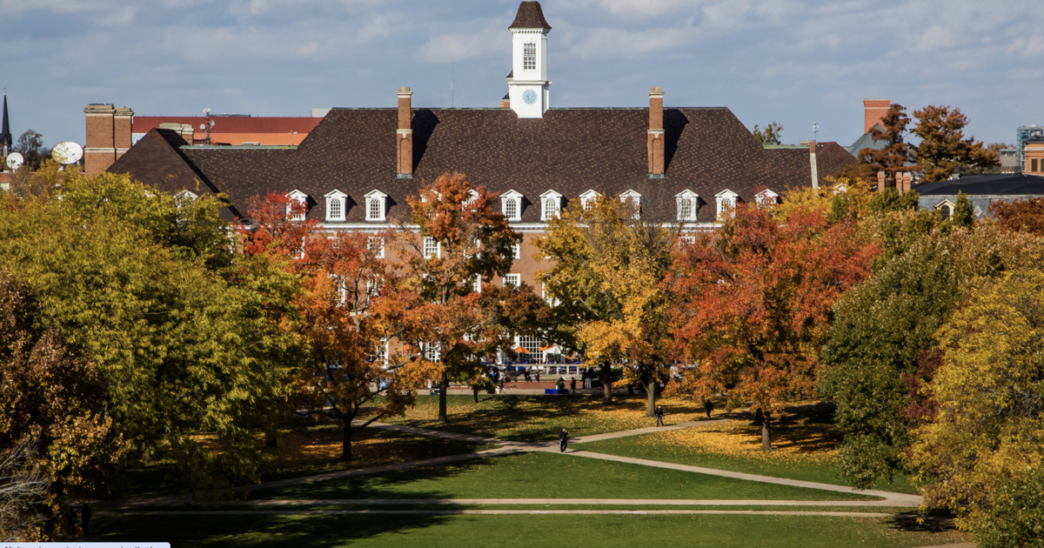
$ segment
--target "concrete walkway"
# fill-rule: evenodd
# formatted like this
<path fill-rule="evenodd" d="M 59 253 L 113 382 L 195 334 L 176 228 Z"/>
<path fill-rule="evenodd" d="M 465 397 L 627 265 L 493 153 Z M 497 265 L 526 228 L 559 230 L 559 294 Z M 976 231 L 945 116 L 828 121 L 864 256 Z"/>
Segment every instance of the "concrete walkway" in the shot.
<path fill-rule="evenodd" d="M 425 510 L 365 510 L 219 510 L 213 511 L 195 510 L 147 511 L 126 511 L 122 512 L 98 511 L 97 515 L 148 516 L 168 516 L 172 515 L 193 516 L 248 515 L 381 515 L 496 515 L 749 515 L 772 516 L 813 516 L 879 518 L 907 518 L 903 515 L 886 513 L 814 511 L 767 511 L 745 510 L 552 510 L 509 510 L 465 509 Z"/>
<path fill-rule="evenodd" d="M 327 506 L 405 506 L 428 505 L 436 506 L 483 505 L 566 505 L 607 506 L 756 506 L 861 507 L 880 506 L 889 507 L 902 506 L 879 501 L 821 501 L 765 500 L 753 500 L 675 499 L 600 499 L 558 498 L 460 498 L 456 499 L 317 499 L 222 501 L 209 502 L 207 505 L 221 507 L 262 507 Z"/>

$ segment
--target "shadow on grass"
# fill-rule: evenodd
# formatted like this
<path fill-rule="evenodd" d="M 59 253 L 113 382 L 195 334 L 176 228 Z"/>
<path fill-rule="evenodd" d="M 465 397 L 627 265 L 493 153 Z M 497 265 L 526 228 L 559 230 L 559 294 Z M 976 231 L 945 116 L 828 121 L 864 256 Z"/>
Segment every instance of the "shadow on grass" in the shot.
<path fill-rule="evenodd" d="M 460 495 L 429 490 L 403 490 L 400 486 L 407 486 L 418 482 L 449 478 L 468 473 L 478 468 L 492 464 L 494 460 L 502 457 L 490 457 L 464 460 L 427 467 L 410 468 L 392 471 L 303 484 L 275 489 L 255 489 L 250 492 L 249 499 L 255 500 L 306 499 L 431 499 L 454 498 Z M 481 492 L 475 492 L 476 498 L 481 498 Z"/>
<path fill-rule="evenodd" d="M 93 529 L 101 533 L 100 540 L 107 542 L 169 542 L 173 547 L 196 546 L 210 546 L 291 547 L 327 548 L 348 545 L 353 541 L 387 533 L 401 533 L 441 525 L 453 516 L 435 515 L 381 516 L 278 515 L 146 515 L 108 515 L 95 518 Z"/>
<path fill-rule="evenodd" d="M 931 512 L 926 515 L 915 513 L 898 514 L 888 520 L 888 525 L 891 529 L 906 532 L 916 532 L 939 533 L 957 530 L 952 515 L 945 512 Z"/>

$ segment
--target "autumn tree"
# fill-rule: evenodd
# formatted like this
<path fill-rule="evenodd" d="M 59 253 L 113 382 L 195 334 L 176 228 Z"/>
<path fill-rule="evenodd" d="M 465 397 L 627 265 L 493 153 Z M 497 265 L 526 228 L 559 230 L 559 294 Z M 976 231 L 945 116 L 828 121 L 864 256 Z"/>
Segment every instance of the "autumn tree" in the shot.
<path fill-rule="evenodd" d="M 838 456 L 839 472 L 858 488 L 868 488 L 880 479 L 889 480 L 897 472 L 910 470 L 905 456 L 910 444 L 909 431 L 919 420 L 908 413 L 913 403 L 910 383 L 924 377 L 925 362 L 938 347 L 936 334 L 967 294 L 974 279 L 998 275 L 1034 255 L 1035 244 L 1028 237 L 1012 238 L 991 224 L 976 225 L 973 229 L 958 229 L 932 212 L 907 210 L 875 215 L 864 221 L 864 237 L 880 243 L 883 252 L 871 278 L 847 291 L 835 306 L 835 317 L 822 350 L 823 373 L 818 388 L 824 398 L 837 404 L 835 418 L 845 437 Z"/>
<path fill-rule="evenodd" d="M 785 223 L 773 219 L 769 210 L 741 205 L 716 233 L 700 236 L 693 245 L 684 246 L 665 285 L 678 294 L 672 315 L 677 352 L 696 366 L 686 376 L 683 386 L 701 400 L 720 390 L 728 391 L 734 402 L 752 401 L 751 410 L 763 413 L 762 430 L 763 449 L 770 450 L 770 420 L 790 399 L 814 394 L 819 370 L 819 349 L 832 319 L 832 308 L 844 291 L 866 278 L 878 246 L 861 242 L 852 219 L 828 224 L 825 211 L 794 211 Z"/>
<path fill-rule="evenodd" d="M 19 136 L 11 150 L 22 154 L 28 171 L 34 170 L 40 166 L 44 160 L 51 153 L 43 145 L 43 135 L 31 129 L 28 129 Z"/>
<path fill-rule="evenodd" d="M 98 368 L 77 351 L 69 347 L 55 328 L 46 328 L 37 297 L 29 285 L 0 270 L 0 456 L 0 539 L 38 540 L 68 532 L 62 519 L 73 497 L 93 497 L 107 494 L 117 461 L 124 449 L 124 444 L 105 408 L 104 388 Z"/>
<path fill-rule="evenodd" d="M 1007 230 L 1015 232 L 1024 232 L 1044 237 L 1044 198 L 1030 197 L 1025 199 L 1010 202 L 996 201 L 991 204 L 990 211 L 1001 227 Z"/>
<path fill-rule="evenodd" d="M 61 201 L 44 196 L 8 197 L 0 211 L 0 264 L 34 285 L 43 320 L 96 365 L 104 390 L 100 399 L 117 432 L 131 445 L 129 459 L 157 457 L 171 460 L 177 477 L 201 493 L 215 493 L 233 483 L 258 479 L 264 455 L 258 440 L 271 430 L 285 404 L 287 365 L 296 353 L 295 338 L 282 327 L 296 285 L 279 269 L 269 268 L 249 256 L 232 257 L 229 251 L 230 225 L 216 222 L 220 202 L 204 195 L 194 202 L 180 204 L 174 197 L 135 182 L 122 175 L 105 174 L 97 177 L 77 177 L 63 183 Z"/>
<path fill-rule="evenodd" d="M 984 147 L 982 141 L 977 141 L 972 137 L 964 138 L 964 129 L 968 123 L 967 117 L 957 108 L 930 105 L 913 113 L 919 122 L 912 132 L 922 140 L 914 149 L 913 158 L 923 171 L 923 181 L 930 182 L 948 179 L 954 173 L 965 167 L 985 168 L 999 165 L 997 153 Z"/>
<path fill-rule="evenodd" d="M 400 221 L 400 234 L 392 248 L 403 265 L 402 282 L 413 297 L 403 298 L 401 322 L 407 327 L 397 336 L 412 353 L 409 359 L 439 362 L 439 421 L 448 422 L 446 393 L 451 380 L 476 384 L 486 371 L 486 363 L 499 349 L 509 348 L 512 331 L 505 308 L 505 302 L 524 308 L 537 306 L 539 301 L 528 287 L 496 287 L 490 282 L 509 273 L 514 257 L 514 247 L 521 244 L 522 236 L 511 229 L 496 205 L 497 196 L 471 184 L 462 173 L 446 174 L 420 189 L 419 195 L 406 199 L 412 211 L 410 219 Z"/>
<path fill-rule="evenodd" d="M 968 299 L 939 332 L 943 361 L 927 390 L 938 407 L 931 421 L 916 430 L 912 461 L 927 484 L 923 491 L 929 504 L 956 510 L 960 528 L 986 534 L 987 547 L 1018 547 L 1039 545 L 1044 521 L 1042 493 L 1010 493 L 1028 480 L 1039 486 L 1044 452 L 1039 433 L 1044 429 L 1044 361 L 1044 273 L 1035 265 L 975 285 Z M 995 501 L 1006 503 L 1007 515 L 997 515 Z M 1007 523 L 1007 534 L 998 526 L 998 522 Z M 1021 498 L 1021 504 L 1011 504 L 1013 498 Z"/>
<path fill-rule="evenodd" d="M 314 221 L 294 218 L 305 213 L 303 204 L 284 195 L 270 194 L 263 200 L 255 199 L 248 213 L 252 224 L 239 226 L 245 252 L 280 263 L 299 280 L 301 291 L 293 301 L 297 314 L 294 326 L 305 342 L 306 352 L 298 359 L 292 382 L 294 407 L 315 418 L 334 421 L 342 430 L 342 460 L 352 460 L 352 437 L 375 421 L 402 413 L 413 401 L 413 394 L 431 372 L 424 361 L 404 359 L 400 353 L 389 354 L 389 341 L 403 329 L 394 321 L 401 314 L 397 273 L 385 258 L 385 249 L 394 233 L 326 232 Z M 364 409 L 367 413 L 365 420 L 359 420 Z"/>
<path fill-rule="evenodd" d="M 772 122 L 766 126 L 762 131 L 757 124 L 755 125 L 752 134 L 759 144 L 764 145 L 781 145 L 781 133 L 783 129 L 783 125 Z"/>
<path fill-rule="evenodd" d="M 782 203 L 773 206 L 771 211 L 775 218 L 785 222 L 792 213 L 808 210 L 816 210 L 826 212 L 829 221 L 836 221 L 849 217 L 857 220 L 866 216 L 869 211 L 869 203 L 874 195 L 869 184 L 860 179 L 836 178 L 831 176 L 825 179 L 828 184 L 818 188 L 806 187 L 789 188 L 782 194 Z"/>
<path fill-rule="evenodd" d="M 657 384 L 669 365 L 668 340 L 670 336 L 667 311 L 669 293 L 660 286 L 670 266 L 681 228 L 678 224 L 666 225 L 666 199 L 649 186 L 640 201 L 619 196 L 599 196 L 588 203 L 588 207 L 574 207 L 562 212 L 560 218 L 549 221 L 549 232 L 537 243 L 541 258 L 553 261 L 552 267 L 537 274 L 549 298 L 553 299 L 551 336 L 566 347 L 577 350 L 589 366 L 599 368 L 604 390 L 604 403 L 611 402 L 612 367 L 622 365 L 625 381 L 645 385 L 648 397 L 647 414 L 654 416 Z"/>
<path fill-rule="evenodd" d="M 905 136 L 910 119 L 906 113 L 905 107 L 898 104 L 891 104 L 886 114 L 882 119 L 880 124 L 884 130 L 875 127 L 871 128 L 870 133 L 875 142 L 882 142 L 886 145 L 880 149 L 868 147 L 862 149 L 856 153 L 857 163 L 846 168 L 840 175 L 852 179 L 858 178 L 870 183 L 876 183 L 878 171 L 885 171 L 890 178 L 894 178 L 896 171 L 906 171 L 906 166 L 911 160 L 911 145 L 905 142 Z"/>

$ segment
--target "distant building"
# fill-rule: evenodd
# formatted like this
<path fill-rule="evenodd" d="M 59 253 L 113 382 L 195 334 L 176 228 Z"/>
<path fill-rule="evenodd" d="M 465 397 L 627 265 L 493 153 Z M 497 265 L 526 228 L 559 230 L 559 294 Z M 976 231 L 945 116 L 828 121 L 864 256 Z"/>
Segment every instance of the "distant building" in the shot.
<path fill-rule="evenodd" d="M 866 99 L 863 101 L 864 107 L 864 133 L 851 145 L 845 148 L 852 156 L 857 158 L 860 151 L 865 148 L 876 150 L 887 148 L 888 144 L 885 140 L 874 140 L 870 132 L 875 127 L 880 131 L 884 131 L 883 120 L 889 109 L 891 104 L 889 99 Z"/>
<path fill-rule="evenodd" d="M 306 117 L 258 117 L 243 115 L 183 116 L 135 116 L 130 108 L 114 108 L 112 104 L 91 104 L 85 109 L 86 133 L 84 168 L 86 174 L 92 175 L 105 171 L 145 135 L 151 130 L 162 129 L 173 131 L 180 135 L 186 144 L 230 146 L 297 146 L 318 125 L 322 118 Z"/>
<path fill-rule="evenodd" d="M 949 180 L 919 184 L 914 188 L 919 194 L 919 205 L 922 209 L 937 210 L 947 217 L 952 213 L 959 192 L 963 192 L 971 203 L 976 218 L 988 215 L 990 205 L 998 201 L 1009 202 L 1034 197 L 1044 197 L 1044 177 L 1024 174 L 992 174 L 990 175 L 968 176 Z"/>

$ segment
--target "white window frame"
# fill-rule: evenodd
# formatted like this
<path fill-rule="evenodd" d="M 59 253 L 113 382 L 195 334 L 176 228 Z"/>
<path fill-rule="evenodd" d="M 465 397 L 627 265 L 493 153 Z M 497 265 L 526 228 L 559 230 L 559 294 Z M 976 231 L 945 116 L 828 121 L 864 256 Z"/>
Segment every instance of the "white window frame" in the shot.
<path fill-rule="evenodd" d="M 521 275 L 518 273 L 510 273 L 504 275 L 503 282 L 504 287 L 520 287 L 521 283 Z"/>
<path fill-rule="evenodd" d="M 719 221 L 723 220 L 725 215 L 729 215 L 738 206 L 739 194 L 727 189 L 720 192 L 715 195 L 716 201 L 716 217 Z"/>
<path fill-rule="evenodd" d="M 479 198 L 479 194 L 473 189 L 468 191 L 468 197 L 463 203 L 461 207 L 465 209 L 472 205 Z"/>
<path fill-rule="evenodd" d="M 688 189 L 676 195 L 677 207 L 677 221 L 697 221 L 698 205 L 699 195 Z M 690 209 L 687 213 L 685 210 L 685 205 L 688 202 Z"/>
<path fill-rule="evenodd" d="M 641 218 L 642 210 L 642 195 L 633 189 L 630 189 L 620 195 L 621 203 L 627 204 L 630 202 L 634 210 L 634 214 L 633 218 L 637 220 Z"/>
<path fill-rule="evenodd" d="M 386 194 L 375 189 L 365 195 L 364 198 L 366 213 L 366 221 L 371 222 L 384 222 L 386 219 Z M 374 214 L 376 210 L 377 215 Z"/>
<path fill-rule="evenodd" d="M 765 189 L 755 195 L 756 202 L 758 208 L 763 208 L 768 206 L 777 204 L 778 200 L 779 194 L 769 189 Z"/>
<path fill-rule="evenodd" d="M 481 294 L 482 292 L 482 276 L 477 274 L 473 287 L 473 292 Z"/>
<path fill-rule="evenodd" d="M 343 222 L 346 217 L 347 194 L 344 193 L 338 190 L 334 190 L 324 196 L 326 203 L 326 220 L 332 222 Z M 339 215 L 334 215 L 333 207 L 335 203 L 339 206 Z"/>
<path fill-rule="evenodd" d="M 422 243 L 422 250 L 424 259 L 441 258 L 441 242 L 432 237 L 424 237 Z"/>
<path fill-rule="evenodd" d="M 523 70 L 529 71 L 533 71 L 537 70 L 537 44 L 534 42 L 523 43 Z"/>
<path fill-rule="evenodd" d="M 367 249 L 374 254 L 375 258 L 382 259 L 385 257 L 385 245 L 384 238 L 377 236 L 369 236 L 367 242 Z"/>
<path fill-rule="evenodd" d="M 508 221 L 514 221 L 516 222 L 521 220 L 522 202 L 523 195 L 513 190 L 509 190 L 500 196 L 502 204 L 502 212 Z M 508 205 L 510 201 L 514 206 L 514 215 L 509 215 Z"/>
<path fill-rule="evenodd" d="M 553 190 L 549 190 L 540 196 L 541 202 L 541 220 L 546 222 L 554 218 L 560 217 L 562 202 L 562 194 L 558 193 Z"/>
<path fill-rule="evenodd" d="M 441 345 L 438 343 L 422 343 L 422 353 L 425 359 L 431 362 L 441 362 Z"/>
<path fill-rule="evenodd" d="M 304 221 L 307 216 L 308 195 L 296 189 L 287 194 L 287 196 L 290 200 L 294 200 L 303 205 L 305 209 L 305 212 L 301 214 L 295 214 L 291 216 L 291 205 L 287 203 L 287 215 L 290 216 L 292 221 Z"/>
<path fill-rule="evenodd" d="M 513 244 L 512 248 L 513 250 L 513 258 L 516 259 L 521 259 L 521 242 L 520 242 Z"/>
<path fill-rule="evenodd" d="M 580 200 L 582 209 L 586 210 L 590 209 L 595 200 L 597 200 L 601 195 L 601 194 L 592 189 L 591 189 L 579 195 Z"/>

